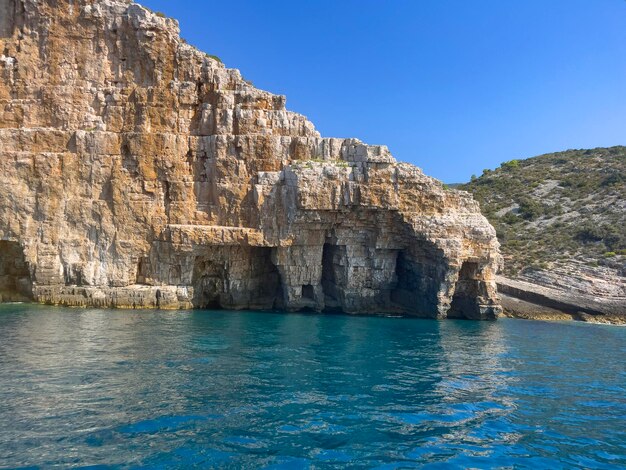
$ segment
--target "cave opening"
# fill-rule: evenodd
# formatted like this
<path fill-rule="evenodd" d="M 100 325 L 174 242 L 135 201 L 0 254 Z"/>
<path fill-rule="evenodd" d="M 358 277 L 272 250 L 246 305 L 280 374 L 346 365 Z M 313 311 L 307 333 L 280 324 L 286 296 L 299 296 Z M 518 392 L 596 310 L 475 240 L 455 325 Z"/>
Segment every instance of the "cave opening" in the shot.
<path fill-rule="evenodd" d="M 479 279 L 479 263 L 466 261 L 462 264 L 456 284 L 451 304 L 447 316 L 450 318 L 457 318 L 466 319 L 480 317 L 480 313 L 477 299 L 480 295 L 481 287 L 481 283 Z"/>
<path fill-rule="evenodd" d="M 272 261 L 272 249 L 265 247 L 210 247 L 205 254 L 196 257 L 192 277 L 192 282 L 194 293 L 192 302 L 195 308 L 206 309 L 227 309 L 250 308 L 268 310 L 281 307 L 283 300 L 283 293 L 279 271 Z"/>
<path fill-rule="evenodd" d="M 301 295 L 303 299 L 305 299 L 313 301 L 315 300 L 315 294 L 313 285 L 308 284 L 302 286 L 302 291 Z"/>
<path fill-rule="evenodd" d="M 398 252 L 396 260 L 395 274 L 396 276 L 396 284 L 391 293 L 391 301 L 402 308 L 411 308 L 415 307 L 415 298 L 419 290 L 419 282 L 415 268 L 411 269 L 410 263 L 404 250 Z"/>
<path fill-rule="evenodd" d="M 338 284 L 339 279 L 338 270 L 341 255 L 340 246 L 335 245 L 328 243 L 323 244 L 322 263 L 322 276 L 321 281 L 324 298 L 325 309 L 329 311 L 339 311 L 341 307 L 340 297 L 341 299 L 341 288 Z"/>
<path fill-rule="evenodd" d="M 225 292 L 226 271 L 225 262 L 202 257 L 198 257 L 194 265 L 193 281 L 194 291 L 193 304 L 196 308 L 205 309 L 220 309 L 223 307 L 221 298 Z"/>
<path fill-rule="evenodd" d="M 0 301 L 23 301 L 32 299 L 32 281 L 29 266 L 26 261 L 23 249 L 18 242 L 1 240 L 0 243 Z"/>
<path fill-rule="evenodd" d="M 441 282 L 442 275 L 438 266 L 439 261 L 430 254 L 423 250 L 414 255 L 404 250 L 399 250 L 396 258 L 395 275 L 396 279 L 395 286 L 391 289 L 390 296 L 391 303 L 397 308 L 412 314 L 434 317 L 438 315 L 438 292 Z"/>
<path fill-rule="evenodd" d="M 63 267 L 64 281 L 66 286 L 83 286 L 83 277 L 82 266 L 79 264 L 64 264 Z"/>
<path fill-rule="evenodd" d="M 138 263 L 137 267 L 136 280 L 136 284 L 143 285 L 147 284 L 149 259 L 145 257 L 140 257 Z"/>
<path fill-rule="evenodd" d="M 272 259 L 273 248 L 259 247 L 251 248 L 251 260 L 250 264 L 251 274 L 250 288 L 248 293 L 249 297 L 249 306 L 262 309 L 281 309 L 284 303 L 283 291 L 280 272 Z"/>

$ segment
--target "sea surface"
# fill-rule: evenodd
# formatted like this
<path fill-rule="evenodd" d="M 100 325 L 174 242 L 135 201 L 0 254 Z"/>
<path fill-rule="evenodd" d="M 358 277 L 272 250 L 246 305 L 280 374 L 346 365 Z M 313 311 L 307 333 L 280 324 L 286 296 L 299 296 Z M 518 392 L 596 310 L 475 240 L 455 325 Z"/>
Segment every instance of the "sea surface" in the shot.
<path fill-rule="evenodd" d="M 440 468 L 626 468 L 626 328 L 578 323 L 553 323 L 506 319 L 495 322 L 435 321 L 401 318 L 247 312 L 189 311 L 162 312 L 62 309 L 22 305 L 0 305 L 0 468 L 40 467 L 151 468 Z"/>

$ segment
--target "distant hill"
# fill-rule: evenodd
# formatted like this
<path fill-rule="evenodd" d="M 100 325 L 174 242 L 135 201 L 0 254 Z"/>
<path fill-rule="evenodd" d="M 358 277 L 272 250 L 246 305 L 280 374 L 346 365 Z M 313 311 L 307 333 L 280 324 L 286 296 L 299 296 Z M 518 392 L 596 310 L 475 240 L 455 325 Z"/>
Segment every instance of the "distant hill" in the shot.
<path fill-rule="evenodd" d="M 566 265 L 607 268 L 623 276 L 626 271 L 626 146 L 586 150 L 572 150 L 544 155 L 524 160 L 514 160 L 504 163 L 496 170 L 485 170 L 480 177 L 473 177 L 470 183 L 459 185 L 458 189 L 471 192 L 480 203 L 484 214 L 496 228 L 505 260 L 504 274 L 509 277 L 515 277 L 529 270 L 554 270 Z"/>

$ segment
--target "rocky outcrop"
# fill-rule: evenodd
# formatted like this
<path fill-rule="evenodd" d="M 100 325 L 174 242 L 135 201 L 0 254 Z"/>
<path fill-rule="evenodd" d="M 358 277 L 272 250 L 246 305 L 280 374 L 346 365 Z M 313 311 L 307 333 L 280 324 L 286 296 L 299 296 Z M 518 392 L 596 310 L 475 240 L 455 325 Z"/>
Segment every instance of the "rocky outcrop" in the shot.
<path fill-rule="evenodd" d="M 285 110 L 285 98 L 255 88 L 236 71 L 183 42 L 176 22 L 124 0 L 0 0 L 0 289 L 5 297 L 29 295 L 36 301 L 62 305 L 179 308 L 200 307 L 333 310 L 348 312 L 401 312 L 430 317 L 494 318 L 500 311 L 494 276 L 500 259 L 494 231 L 468 193 L 448 190 L 413 166 L 397 162 L 384 146 L 369 146 L 355 139 L 322 138 L 305 116 Z"/>
<path fill-rule="evenodd" d="M 516 279 L 497 276 L 498 291 L 502 294 L 502 303 L 506 315 L 512 317 L 546 319 L 560 319 L 569 318 L 585 321 L 622 324 L 626 323 L 626 279 L 622 276 L 615 276 L 612 268 L 590 267 L 571 261 L 568 267 L 555 267 L 551 270 L 527 270 Z"/>

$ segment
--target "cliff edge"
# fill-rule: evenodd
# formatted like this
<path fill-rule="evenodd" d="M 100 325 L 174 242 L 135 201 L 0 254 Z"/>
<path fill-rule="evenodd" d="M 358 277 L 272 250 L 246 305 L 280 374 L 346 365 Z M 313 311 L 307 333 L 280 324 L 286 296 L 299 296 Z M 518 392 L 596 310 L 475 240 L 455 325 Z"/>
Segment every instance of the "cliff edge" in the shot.
<path fill-rule="evenodd" d="M 4 300 L 30 299 L 51 304 L 82 306 L 186 308 L 197 307 L 334 310 L 348 312 L 400 312 L 429 317 L 495 318 L 501 310 L 496 292 L 495 274 L 500 260 L 495 232 L 468 193 L 449 190 L 411 165 L 397 162 L 384 146 L 369 146 L 355 139 L 322 138 L 305 116 L 285 110 L 285 98 L 257 89 L 217 59 L 182 42 L 177 22 L 126 0 L 0 0 L 0 294 Z"/>

